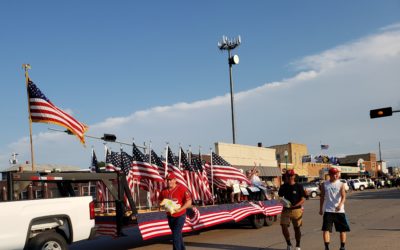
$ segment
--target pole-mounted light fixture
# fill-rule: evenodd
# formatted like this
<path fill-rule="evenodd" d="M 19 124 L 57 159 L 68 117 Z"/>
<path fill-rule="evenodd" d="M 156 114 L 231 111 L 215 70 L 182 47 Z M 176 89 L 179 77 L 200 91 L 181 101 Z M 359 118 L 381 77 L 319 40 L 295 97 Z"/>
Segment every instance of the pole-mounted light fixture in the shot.
<path fill-rule="evenodd" d="M 238 55 L 235 55 L 231 56 L 231 50 L 235 49 L 237 47 L 241 44 L 241 37 L 239 36 L 235 39 L 229 39 L 225 36 L 223 36 L 221 42 L 218 43 L 218 47 L 221 51 L 223 50 L 227 50 L 228 52 L 229 73 L 230 81 L 230 88 L 231 104 L 232 126 L 233 144 L 237 143 L 236 142 L 235 124 L 234 111 L 234 93 L 233 89 L 232 72 L 232 65 L 235 65 L 239 63 L 239 59 Z"/>

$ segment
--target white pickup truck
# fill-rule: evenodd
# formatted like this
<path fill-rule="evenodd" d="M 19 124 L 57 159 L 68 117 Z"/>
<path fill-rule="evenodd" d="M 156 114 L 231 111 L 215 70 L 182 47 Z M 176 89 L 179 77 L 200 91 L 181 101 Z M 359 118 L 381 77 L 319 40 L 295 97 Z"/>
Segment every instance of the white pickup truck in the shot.
<path fill-rule="evenodd" d="M 89 196 L 75 197 L 61 198 L 32 200 L 10 201 L 0 202 L 0 249 L 57 249 L 61 250 L 68 249 L 68 244 L 78 241 L 92 238 L 95 234 L 94 207 L 93 197 Z"/>

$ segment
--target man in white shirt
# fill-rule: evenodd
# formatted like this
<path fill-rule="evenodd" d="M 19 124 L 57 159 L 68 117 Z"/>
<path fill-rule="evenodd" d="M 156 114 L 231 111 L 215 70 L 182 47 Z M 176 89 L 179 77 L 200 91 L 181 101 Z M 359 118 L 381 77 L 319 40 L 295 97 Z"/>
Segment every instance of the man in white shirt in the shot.
<path fill-rule="evenodd" d="M 320 207 L 319 215 L 323 215 L 323 223 L 322 227 L 325 250 L 329 250 L 330 236 L 334 224 L 337 232 L 340 232 L 340 241 L 341 243 L 340 250 L 345 250 L 346 232 L 349 232 L 350 230 L 346 217 L 344 208 L 344 204 L 346 199 L 346 194 L 344 184 L 339 180 L 340 172 L 338 168 L 329 168 L 329 175 L 330 179 L 321 184 Z"/>

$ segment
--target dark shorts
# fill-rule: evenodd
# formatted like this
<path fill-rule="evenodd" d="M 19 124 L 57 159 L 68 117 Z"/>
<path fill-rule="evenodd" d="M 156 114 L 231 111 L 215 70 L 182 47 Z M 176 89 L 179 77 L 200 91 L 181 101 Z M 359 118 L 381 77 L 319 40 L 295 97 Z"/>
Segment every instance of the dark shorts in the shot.
<path fill-rule="evenodd" d="M 332 228 L 334 224 L 337 232 L 349 232 L 350 228 L 347 221 L 345 213 L 337 213 L 325 212 L 323 216 L 323 220 L 322 231 L 327 231 L 332 232 Z"/>

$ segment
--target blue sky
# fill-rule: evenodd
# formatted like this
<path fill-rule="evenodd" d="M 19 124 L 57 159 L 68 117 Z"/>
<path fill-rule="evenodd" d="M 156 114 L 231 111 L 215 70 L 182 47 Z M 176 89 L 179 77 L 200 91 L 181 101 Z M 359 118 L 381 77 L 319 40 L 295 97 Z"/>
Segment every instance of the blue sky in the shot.
<path fill-rule="evenodd" d="M 265 145 L 282 144 L 291 141 L 307 144 L 311 154 L 318 154 L 320 142 L 331 145 L 329 154 L 340 155 L 375 151 L 380 140 L 386 157 L 393 162 L 400 159 L 399 141 L 396 135 L 399 119 L 395 116 L 377 121 L 368 119 L 368 109 L 386 106 L 399 106 L 399 79 L 394 66 L 398 63 L 396 43 L 400 13 L 400 1 L 337 1 L 330 3 L 318 1 L 256 1 L 243 3 L 230 1 L 203 1 L 195 3 L 184 1 L 78 1 L 68 2 L 40 1 L 0 2 L 0 25 L 2 32 L 0 43 L 0 79 L 4 94 L 0 100 L 0 110 L 2 117 L 0 153 L 0 168 L 8 166 L 8 159 L 13 151 L 20 153 L 20 160 L 29 159 L 29 149 L 25 141 L 29 133 L 26 95 L 22 63 L 32 64 L 31 78 L 54 104 L 71 112 L 79 120 L 91 126 L 88 133 L 97 136 L 113 131 L 121 140 L 131 141 L 133 136 L 138 143 L 150 140 L 161 150 L 167 140 L 174 145 L 200 145 L 207 149 L 217 141 L 231 142 L 229 103 L 224 96 L 229 92 L 227 55 L 218 50 L 217 43 L 224 34 L 231 38 L 241 34 L 243 44 L 235 51 L 240 57 L 240 64 L 233 68 L 234 85 L 237 95 L 237 143 L 254 145 L 261 140 Z M 61 145 L 53 144 L 54 151 L 47 150 L 48 127 L 58 128 L 44 124 L 33 124 L 38 163 L 55 163 L 85 166 L 88 162 L 90 145 L 101 151 L 101 144 L 88 140 L 88 149 L 83 149 L 78 142 L 63 135 L 56 136 Z M 259 102 L 246 102 L 246 97 L 267 85 L 276 86 L 280 93 L 262 92 Z M 302 81 L 308 83 L 304 86 L 290 87 L 284 84 L 305 75 L 309 74 Z M 118 118 L 123 124 L 110 124 L 110 118 Z M 154 111 L 154 107 L 165 107 L 162 112 Z M 209 103 L 214 103 L 211 113 L 207 108 Z M 146 112 L 146 123 L 139 114 Z M 333 68 L 323 63 L 336 62 Z M 195 106 L 195 112 L 185 112 Z M 375 54 L 367 51 L 383 52 Z"/>

